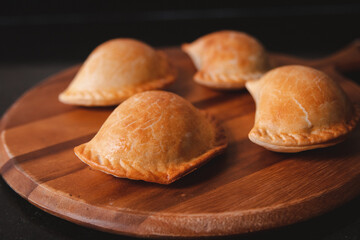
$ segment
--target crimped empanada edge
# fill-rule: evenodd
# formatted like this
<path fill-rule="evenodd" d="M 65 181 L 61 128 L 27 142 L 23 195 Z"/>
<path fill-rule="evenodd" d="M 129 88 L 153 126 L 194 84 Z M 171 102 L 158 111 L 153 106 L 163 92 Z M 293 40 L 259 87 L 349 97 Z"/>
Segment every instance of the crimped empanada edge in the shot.
<path fill-rule="evenodd" d="M 95 106 L 109 106 L 118 104 L 125 100 L 131 96 L 137 93 L 146 91 L 150 90 L 161 89 L 173 83 L 175 80 L 176 75 L 172 72 L 173 73 L 169 74 L 162 78 L 133 86 L 116 91 L 112 90 L 81 91 L 71 91 L 67 89 L 59 95 L 59 101 L 63 103 L 72 105 Z"/>
<path fill-rule="evenodd" d="M 127 171 L 123 168 L 115 169 L 98 163 L 91 159 L 91 150 L 86 150 L 86 143 L 80 145 L 74 148 L 74 152 L 79 159 L 94 169 L 99 170 L 105 173 L 110 174 L 116 177 L 133 179 L 134 180 L 140 180 L 162 184 L 169 184 L 175 181 L 197 169 L 204 164 L 217 155 L 223 152 L 227 146 L 227 138 L 224 130 L 221 126 L 219 122 L 212 116 L 204 111 L 201 111 L 205 116 L 211 124 L 214 129 L 215 133 L 215 137 L 213 145 L 210 149 L 201 155 L 188 161 L 183 164 L 178 168 L 169 169 L 167 173 L 161 173 L 159 172 L 155 173 L 147 172 L 150 174 L 146 175 L 142 174 L 142 173 L 134 168 L 131 168 L 131 171 Z"/>
<path fill-rule="evenodd" d="M 307 150 L 320 147 L 324 147 L 334 145 L 345 140 L 346 136 L 352 132 L 355 128 L 360 118 L 360 104 L 354 104 L 354 109 L 353 118 L 348 122 L 343 124 L 339 124 L 328 128 L 315 131 L 314 130 L 310 133 L 299 134 L 297 133 L 274 133 L 265 129 L 260 129 L 256 127 L 253 128 L 248 135 L 249 139 L 253 142 L 260 145 L 269 147 L 273 146 L 274 149 L 299 149 Z"/>
<path fill-rule="evenodd" d="M 244 74 L 240 75 L 234 74 L 235 75 L 221 74 L 211 74 L 203 70 L 199 70 L 194 76 L 194 81 L 198 83 L 199 84 L 210 87 L 220 89 L 241 89 L 245 88 L 245 86 L 246 82 L 251 81 L 257 80 L 262 77 L 264 73 Z"/>

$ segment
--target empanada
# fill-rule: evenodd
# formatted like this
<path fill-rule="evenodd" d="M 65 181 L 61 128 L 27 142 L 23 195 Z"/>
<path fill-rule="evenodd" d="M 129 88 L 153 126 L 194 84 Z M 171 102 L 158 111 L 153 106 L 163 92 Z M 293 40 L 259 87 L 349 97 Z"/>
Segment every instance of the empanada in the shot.
<path fill-rule="evenodd" d="M 249 137 L 251 141 L 270 150 L 280 152 L 297 152 L 317 148 L 330 146 L 338 143 L 344 140 L 348 133 L 352 131 L 359 119 L 359 108 L 353 106 L 347 96 L 338 84 L 324 73 L 309 67 L 295 65 L 280 67 L 272 70 L 265 75 L 259 80 L 246 83 L 246 87 L 253 97 L 256 103 L 256 113 L 254 126 L 250 132 Z"/>
<path fill-rule="evenodd" d="M 239 89 L 244 88 L 246 81 L 259 79 L 270 67 L 266 51 L 262 45 L 254 38 L 242 32 L 230 31 L 219 31 L 204 36 L 189 44 L 183 44 L 182 48 L 191 58 L 198 71 L 194 76 L 194 80 L 198 83 L 212 88 L 221 89 Z"/>
<path fill-rule="evenodd" d="M 158 91 L 147 91 L 133 96 L 118 106 L 108 118 L 94 138 L 90 141 L 75 148 L 75 152 L 78 157 L 93 168 L 118 177 L 134 179 L 164 184 L 168 184 L 191 172 L 225 149 L 227 142 L 223 130 L 213 118 L 197 109 L 186 100 L 170 92 Z"/>
<path fill-rule="evenodd" d="M 69 104 L 91 106 L 101 106 L 114 105 L 118 104 L 136 93 L 154 89 L 161 89 L 174 81 L 175 77 L 175 72 L 169 63 L 164 53 L 160 51 L 156 51 L 144 43 L 133 39 L 114 39 L 106 42 L 97 47 L 89 56 L 67 89 L 59 95 L 59 100 L 64 103 Z"/>

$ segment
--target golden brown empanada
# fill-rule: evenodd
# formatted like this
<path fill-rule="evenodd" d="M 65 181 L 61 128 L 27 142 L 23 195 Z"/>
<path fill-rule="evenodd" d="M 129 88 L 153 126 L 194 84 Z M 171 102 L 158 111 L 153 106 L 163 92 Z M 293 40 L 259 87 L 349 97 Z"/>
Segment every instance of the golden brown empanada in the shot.
<path fill-rule="evenodd" d="M 75 152 L 78 157 L 93 168 L 118 177 L 134 179 L 164 184 L 168 184 L 176 180 L 194 170 L 214 156 L 224 150 L 227 144 L 226 138 L 222 129 L 213 118 L 197 109 L 186 100 L 170 92 L 158 91 L 147 91 L 133 96 L 118 106 L 108 118 L 94 138 L 90 141 L 75 148 Z"/>
<path fill-rule="evenodd" d="M 267 55 L 263 46 L 254 38 L 242 32 L 230 31 L 219 31 L 204 36 L 189 44 L 183 44 L 182 48 L 191 58 L 198 71 L 195 75 L 194 80 L 198 83 L 212 88 L 221 89 L 239 89 L 244 88 L 246 81 L 259 79 L 270 67 Z"/>
<path fill-rule="evenodd" d="M 247 82 L 246 86 L 256 102 L 256 114 L 254 128 L 249 132 L 249 137 L 251 141 L 270 150 L 280 152 L 297 152 L 317 148 L 325 147 L 333 145 L 343 141 L 347 134 L 353 130 L 359 118 L 359 109 L 354 107 L 346 95 L 337 83 L 322 72 L 305 66 L 284 66 L 272 70 L 265 75 L 258 81 Z"/>
<path fill-rule="evenodd" d="M 174 70 L 170 65 L 164 53 L 160 51 L 156 51 L 144 43 L 133 39 L 114 39 L 106 42 L 97 47 L 89 56 L 67 89 L 59 95 L 59 100 L 64 103 L 69 104 L 91 106 L 105 106 L 118 104 L 136 93 L 154 89 L 159 89 L 164 87 L 173 82 L 175 78 L 175 74 Z"/>

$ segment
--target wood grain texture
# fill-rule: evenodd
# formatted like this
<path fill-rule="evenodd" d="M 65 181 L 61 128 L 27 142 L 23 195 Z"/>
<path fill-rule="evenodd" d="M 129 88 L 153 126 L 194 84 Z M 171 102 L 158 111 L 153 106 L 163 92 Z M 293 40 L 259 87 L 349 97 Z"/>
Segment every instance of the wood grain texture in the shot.
<path fill-rule="evenodd" d="M 248 141 L 247 135 L 253 125 L 255 108 L 254 102 L 246 90 L 224 92 L 211 90 L 196 84 L 191 80 L 195 70 L 189 58 L 177 48 L 165 49 L 179 73 L 176 83 L 167 89 L 184 97 L 201 109 L 205 109 L 214 115 L 222 122 L 229 139 L 229 146 L 225 153 L 189 175 L 168 186 L 124 179 L 118 179 L 98 171 L 93 170 L 79 160 L 73 153 L 73 147 L 90 140 L 114 108 L 86 108 L 69 106 L 59 103 L 57 99 L 58 94 L 65 89 L 76 73 L 79 65 L 53 76 L 27 92 L 7 111 L 1 122 L 0 165 L 2 175 L 6 182 L 18 193 L 32 203 L 50 213 L 76 223 L 98 229 L 127 235 L 160 237 L 171 236 L 188 237 L 230 235 L 272 228 L 299 222 L 326 212 L 353 198 L 360 193 L 360 133 L 359 128 L 344 142 L 333 147 L 293 154 L 273 153 Z M 272 53 L 271 60 L 275 65 L 294 64 L 302 64 L 317 67 L 339 81 L 354 102 L 360 103 L 360 87 L 343 77 L 338 71 L 360 68 L 360 54 L 359 41 L 326 59 L 310 61 Z"/>

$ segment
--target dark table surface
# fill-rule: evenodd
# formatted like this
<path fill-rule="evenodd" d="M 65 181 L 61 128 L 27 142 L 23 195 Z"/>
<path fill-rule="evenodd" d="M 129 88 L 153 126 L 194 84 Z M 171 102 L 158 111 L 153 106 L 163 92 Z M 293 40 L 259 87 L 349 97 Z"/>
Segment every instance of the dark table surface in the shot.
<path fill-rule="evenodd" d="M 0 115 L 4 114 L 14 101 L 28 89 L 47 77 L 84 60 L 89 53 L 95 46 L 108 39 L 116 37 L 131 37 L 140 39 L 154 46 L 178 45 L 184 42 L 188 42 L 208 32 L 223 29 L 235 29 L 247 32 L 259 38 L 269 50 L 307 57 L 320 57 L 332 52 L 360 37 L 360 29 L 357 25 L 360 21 L 360 5 L 355 1 L 344 1 L 340 4 L 321 4 L 299 5 L 301 1 L 294 1 L 296 5 L 282 4 L 270 6 L 255 7 L 255 2 L 242 6 L 234 6 L 227 1 L 221 6 L 210 4 L 206 8 L 192 0 L 177 7 L 166 7 L 147 3 L 138 9 L 136 2 L 124 8 L 119 1 L 110 1 L 99 6 L 92 1 L 86 1 L 86 5 L 53 1 L 57 4 L 38 4 L 38 6 L 25 4 L 21 8 L 19 4 L 27 1 L 17 0 L 10 10 L 5 10 L 10 3 L 0 3 L 0 14 Z M 18 195 L 0 177 L 0 239 L 55 239 L 133 239 L 129 237 L 105 233 L 76 225 L 51 215 L 37 208 Z M 338 239 L 360 239 L 360 196 L 350 202 L 323 215 L 304 222 L 277 229 L 233 237 L 235 239 L 321 239 L 325 240 Z M 346 74 L 350 78 L 360 83 L 360 72 Z M 89 7 L 83 11 L 84 5 Z"/>

